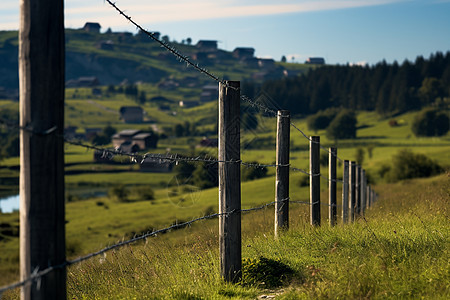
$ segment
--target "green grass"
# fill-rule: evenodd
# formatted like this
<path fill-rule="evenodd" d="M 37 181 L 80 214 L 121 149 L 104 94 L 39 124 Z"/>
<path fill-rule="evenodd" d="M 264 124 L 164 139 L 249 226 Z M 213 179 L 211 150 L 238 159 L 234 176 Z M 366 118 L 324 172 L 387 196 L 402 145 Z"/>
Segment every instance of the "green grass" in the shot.
<path fill-rule="evenodd" d="M 279 260 L 294 270 L 294 274 L 282 287 L 265 289 L 264 285 L 246 286 L 228 284 L 220 280 L 217 227 L 217 220 L 202 221 L 189 228 L 179 230 L 133 245 L 109 252 L 105 255 L 68 268 L 68 297 L 73 299 L 253 299 L 262 295 L 276 295 L 278 299 L 419 299 L 447 299 L 450 294 L 449 279 L 450 275 L 448 250 L 450 239 L 448 221 L 448 199 L 450 188 L 447 174 L 432 178 L 412 180 L 394 184 L 385 184 L 376 188 L 381 200 L 366 212 L 365 219 L 358 219 L 356 223 L 332 228 L 324 224 L 321 228 L 314 228 L 308 225 L 308 206 L 291 204 L 291 230 L 277 239 L 273 239 L 273 208 L 243 215 L 243 257 L 251 259 L 262 257 Z M 115 226 L 105 226 L 108 230 L 101 230 L 101 226 L 109 223 L 108 218 L 114 219 L 113 212 L 104 214 L 105 208 L 88 201 L 73 204 L 68 215 L 68 234 L 77 235 L 70 227 L 84 228 L 89 233 L 113 231 Z M 122 211 L 122 216 L 132 214 L 146 225 L 150 219 L 154 225 L 158 216 L 145 216 L 145 207 L 152 207 L 148 203 L 126 204 L 114 204 L 106 202 L 110 210 L 115 209 Z M 97 223 L 82 221 L 82 215 L 91 210 L 102 218 Z M 72 249 L 76 249 L 86 235 L 79 234 L 78 239 L 68 243 Z M 256 193 L 256 186 L 267 185 L 265 180 L 258 185 L 254 182 L 248 187 L 250 194 Z M 108 241 L 108 236 L 97 233 L 96 242 Z M 171 215 L 156 203 L 153 208 L 165 214 Z M 7 299 L 16 297 L 14 292 L 5 295 Z M 115 219 L 116 224 L 127 221 Z"/>

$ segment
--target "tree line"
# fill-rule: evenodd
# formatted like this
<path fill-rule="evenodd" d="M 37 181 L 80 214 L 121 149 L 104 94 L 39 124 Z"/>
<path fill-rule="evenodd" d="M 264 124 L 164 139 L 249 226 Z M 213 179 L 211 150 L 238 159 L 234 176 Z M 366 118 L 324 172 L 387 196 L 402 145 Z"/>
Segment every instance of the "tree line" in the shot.
<path fill-rule="evenodd" d="M 256 97 L 258 92 L 262 91 L 274 100 L 278 106 L 291 111 L 291 113 L 299 115 L 309 115 L 331 107 L 344 108 L 356 110 L 376 111 L 383 115 L 392 115 L 433 105 L 438 106 L 446 105 L 450 96 L 450 53 L 437 52 L 425 60 L 421 55 L 413 62 L 406 60 L 400 65 L 396 62 L 389 64 L 384 61 L 372 66 L 331 65 L 309 70 L 306 74 L 295 77 L 269 81 L 259 84 L 252 82 L 243 82 L 243 93 L 251 97 Z"/>

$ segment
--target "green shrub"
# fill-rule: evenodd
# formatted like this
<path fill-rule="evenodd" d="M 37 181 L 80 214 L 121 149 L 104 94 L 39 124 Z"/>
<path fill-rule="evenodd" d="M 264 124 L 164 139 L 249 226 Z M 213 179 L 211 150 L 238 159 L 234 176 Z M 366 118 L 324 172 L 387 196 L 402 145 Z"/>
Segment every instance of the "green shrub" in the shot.
<path fill-rule="evenodd" d="M 438 164 L 427 156 L 423 154 L 415 153 L 407 149 L 403 149 L 393 156 L 392 161 L 392 167 L 389 172 L 389 179 L 395 182 L 396 181 L 420 177 L 427 177 L 439 174 L 439 173 L 443 172 L 443 168 Z"/>
<path fill-rule="evenodd" d="M 283 284 L 283 282 L 291 276 L 294 272 L 290 267 L 283 263 L 282 263 L 280 259 L 272 259 L 266 258 L 262 256 L 256 259 L 247 258 L 242 260 L 242 275 L 241 284 L 245 286 L 258 286 L 262 287 L 269 288 L 277 287 Z"/>
<path fill-rule="evenodd" d="M 306 175 L 301 175 L 300 179 L 298 181 L 298 186 L 301 187 L 305 187 L 310 185 L 310 176 L 309 176 L 305 174 Z"/>
<path fill-rule="evenodd" d="M 246 181 L 253 180 L 265 177 L 266 176 L 268 171 L 267 167 L 247 167 L 243 166 L 241 169 L 241 177 L 242 181 Z M 253 164 L 259 164 L 256 162 L 250 162 Z"/>
<path fill-rule="evenodd" d="M 336 140 L 339 139 L 352 139 L 356 138 L 356 128 L 357 120 L 354 112 L 347 110 L 343 110 L 335 117 L 328 127 L 326 134 L 328 138 Z"/>
<path fill-rule="evenodd" d="M 108 193 L 111 198 L 115 199 L 120 202 L 127 202 L 128 200 L 129 191 L 128 190 L 124 185 L 116 185 L 110 189 Z"/>
<path fill-rule="evenodd" d="M 412 125 L 412 129 L 413 133 L 417 136 L 442 136 L 446 134 L 449 130 L 450 126 L 450 120 L 448 116 L 448 113 L 436 110 L 437 109 L 426 109 L 419 113 L 415 118 Z"/>
<path fill-rule="evenodd" d="M 133 189 L 133 192 L 136 196 L 137 194 L 137 199 L 140 200 L 144 201 L 147 200 L 154 200 L 154 190 L 149 186 L 138 186 Z"/>

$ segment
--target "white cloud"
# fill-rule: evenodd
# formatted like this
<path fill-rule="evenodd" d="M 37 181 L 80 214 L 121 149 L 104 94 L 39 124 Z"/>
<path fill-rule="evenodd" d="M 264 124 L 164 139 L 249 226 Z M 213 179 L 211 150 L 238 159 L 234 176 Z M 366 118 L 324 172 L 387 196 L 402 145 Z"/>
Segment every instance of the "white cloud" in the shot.
<path fill-rule="evenodd" d="M 160 23 L 239 17 L 263 16 L 280 14 L 342 9 L 360 7 L 382 5 L 404 1 L 406 0 L 318 0 L 314 1 L 310 0 L 300 1 L 296 0 L 284 0 L 277 2 L 266 0 L 227 0 L 217 1 L 195 0 L 155 0 L 149 1 L 139 0 L 117 1 L 117 5 L 136 21 L 140 23 L 154 25 Z M 87 21 L 99 21 L 105 27 L 115 27 L 127 22 L 117 16 L 117 12 L 105 1 L 79 0 L 66 0 L 65 9 L 66 25 L 75 24 L 80 27 Z M 2 0 L 2 9 L 0 13 L 0 29 L 11 29 L 18 28 L 18 19 L 19 8 L 16 0 Z M 17 23 L 16 27 L 11 21 L 4 20 L 7 15 L 13 16 Z"/>

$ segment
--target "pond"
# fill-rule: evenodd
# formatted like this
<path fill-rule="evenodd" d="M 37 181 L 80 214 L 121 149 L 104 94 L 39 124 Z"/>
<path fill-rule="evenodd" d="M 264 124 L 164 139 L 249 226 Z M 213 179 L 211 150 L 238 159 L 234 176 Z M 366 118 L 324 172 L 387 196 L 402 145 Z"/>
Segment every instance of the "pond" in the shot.
<path fill-rule="evenodd" d="M 15 196 L 11 196 L 4 198 L 0 198 L 0 209 L 2 213 L 10 213 L 14 211 L 19 210 L 19 205 L 20 199 L 19 195 L 13 195 Z"/>

